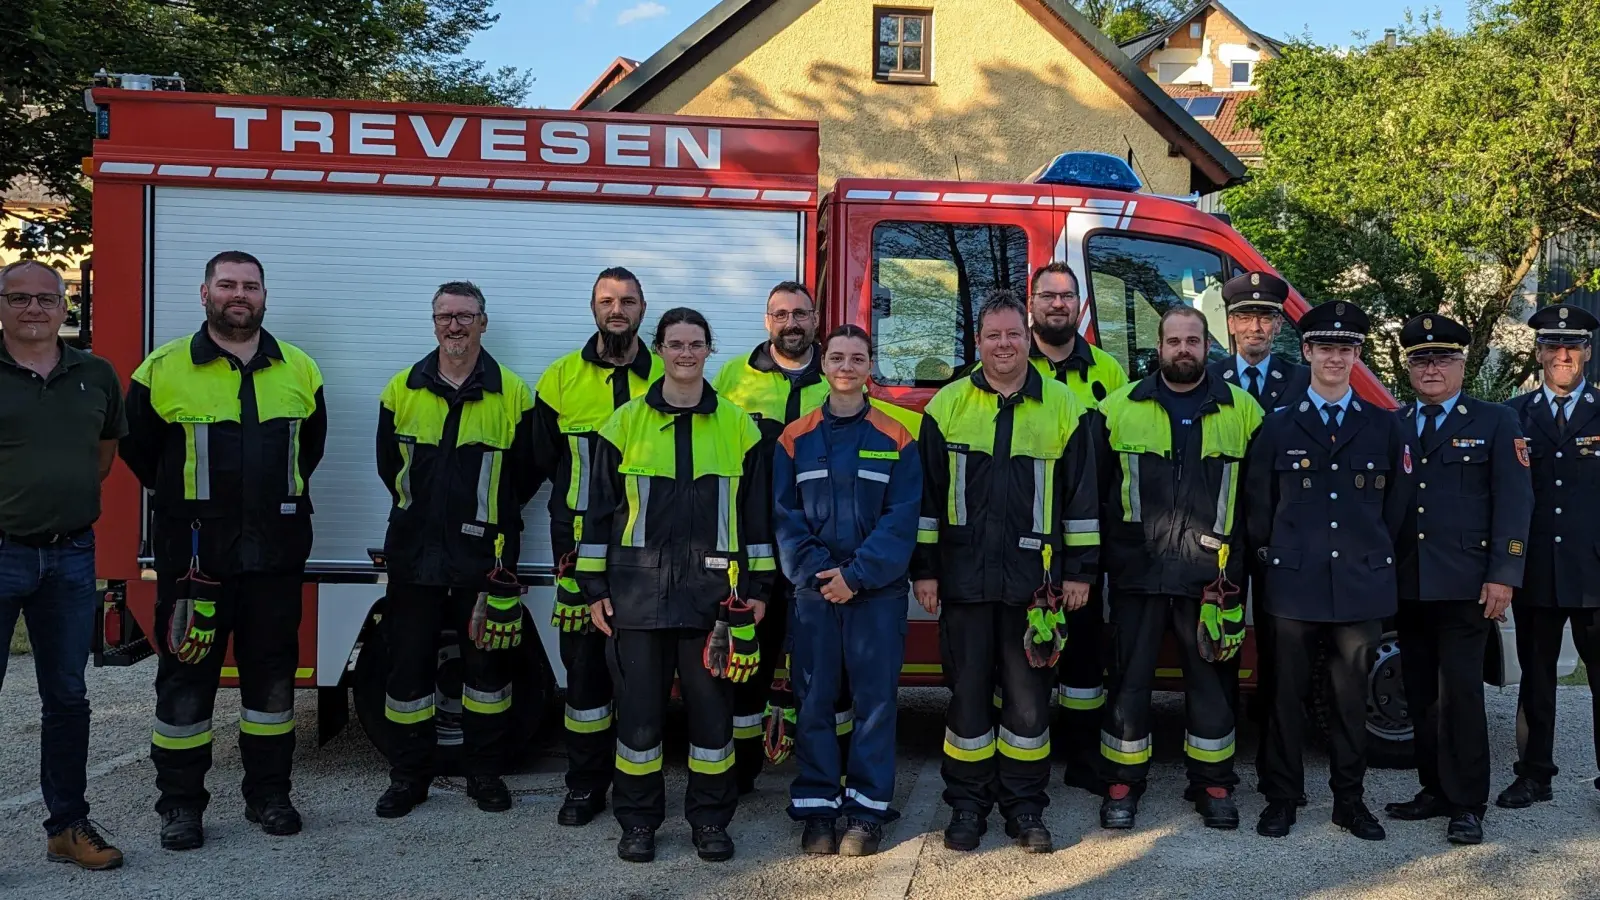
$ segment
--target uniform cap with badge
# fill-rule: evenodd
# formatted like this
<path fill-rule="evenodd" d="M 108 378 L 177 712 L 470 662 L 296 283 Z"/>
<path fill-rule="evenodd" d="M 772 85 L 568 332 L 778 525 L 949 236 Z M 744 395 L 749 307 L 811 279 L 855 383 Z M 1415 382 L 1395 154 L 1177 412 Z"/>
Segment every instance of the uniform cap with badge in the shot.
<path fill-rule="evenodd" d="M 1229 314 L 1242 313 L 1281 313 L 1290 291 L 1288 283 L 1277 276 L 1267 272 L 1254 271 L 1244 273 L 1231 279 L 1223 285 L 1221 293 Z"/>
<path fill-rule="evenodd" d="M 1527 324 L 1534 329 L 1536 342 L 1545 345 L 1582 347 L 1591 344 L 1593 330 L 1600 327 L 1600 319 L 1581 307 L 1565 304 L 1555 304 L 1539 310 L 1530 317 Z"/>
<path fill-rule="evenodd" d="M 1454 356 L 1465 352 L 1471 341 L 1471 333 L 1466 327 L 1445 316 L 1429 313 L 1414 317 L 1403 326 L 1400 332 L 1400 341 L 1404 352 L 1409 360 Z"/>
<path fill-rule="evenodd" d="M 1313 307 L 1301 317 L 1297 324 L 1301 331 L 1301 337 L 1305 342 L 1313 344 L 1363 344 L 1367 337 L 1370 325 L 1369 316 L 1356 304 L 1345 301 L 1328 301 Z"/>

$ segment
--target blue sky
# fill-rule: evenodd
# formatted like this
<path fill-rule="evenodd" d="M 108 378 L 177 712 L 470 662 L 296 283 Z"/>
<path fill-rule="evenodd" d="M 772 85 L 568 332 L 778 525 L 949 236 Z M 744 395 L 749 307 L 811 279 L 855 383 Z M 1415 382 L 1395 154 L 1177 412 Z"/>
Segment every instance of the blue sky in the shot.
<path fill-rule="evenodd" d="M 494 10 L 500 14 L 500 22 L 473 42 L 467 54 L 496 66 L 508 65 L 529 71 L 536 79 L 526 105 L 567 108 L 617 55 L 644 60 L 715 4 L 715 0 L 499 0 Z M 1353 32 L 1366 31 L 1375 36 L 1400 22 L 1405 5 L 1387 0 L 1228 0 L 1227 7 L 1254 29 L 1279 39 L 1309 33 L 1318 43 L 1348 44 Z M 1458 28 L 1466 24 L 1468 0 L 1440 0 L 1426 8 L 1440 8 L 1446 24 Z"/>

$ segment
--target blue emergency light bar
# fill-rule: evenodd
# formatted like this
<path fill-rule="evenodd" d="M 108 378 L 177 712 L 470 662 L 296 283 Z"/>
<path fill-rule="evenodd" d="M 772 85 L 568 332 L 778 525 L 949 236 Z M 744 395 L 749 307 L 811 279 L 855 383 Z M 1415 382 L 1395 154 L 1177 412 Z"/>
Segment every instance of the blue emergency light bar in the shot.
<path fill-rule="evenodd" d="M 1134 192 L 1141 190 L 1142 183 L 1125 160 L 1110 154 L 1083 151 L 1063 153 L 1025 179 L 1025 183 L 1049 184 Z"/>

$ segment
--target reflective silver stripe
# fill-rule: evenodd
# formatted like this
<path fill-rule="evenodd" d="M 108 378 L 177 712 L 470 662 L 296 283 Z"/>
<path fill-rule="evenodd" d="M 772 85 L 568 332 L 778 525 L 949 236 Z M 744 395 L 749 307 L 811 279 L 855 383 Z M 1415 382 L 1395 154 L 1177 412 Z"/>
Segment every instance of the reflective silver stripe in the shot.
<path fill-rule="evenodd" d="M 645 547 L 651 480 L 650 476 L 628 476 L 635 479 L 635 486 L 639 504 L 636 512 L 630 546 Z"/>
<path fill-rule="evenodd" d="M 1151 738 L 1148 736 L 1142 739 L 1134 741 L 1124 741 L 1102 730 L 1101 743 L 1106 746 L 1124 753 L 1138 753 L 1151 747 Z"/>
<path fill-rule="evenodd" d="M 399 445 L 402 458 L 402 468 L 399 487 L 399 508 L 403 509 L 410 508 L 412 501 L 412 456 L 414 452 L 411 445 L 403 443 Z"/>
<path fill-rule="evenodd" d="M 919 517 L 918 522 L 918 529 L 925 531 L 934 531 L 938 530 L 939 524 L 937 518 L 927 517 Z"/>
<path fill-rule="evenodd" d="M 956 456 L 955 469 L 952 486 L 954 500 L 955 514 L 952 525 L 967 525 L 966 479 L 967 455 L 959 452 Z"/>
<path fill-rule="evenodd" d="M 602 707 L 580 710 L 567 705 L 564 710 L 566 718 L 581 722 L 591 722 L 603 720 L 613 713 L 613 706 L 609 703 Z"/>
<path fill-rule="evenodd" d="M 1231 731 L 1222 738 L 1214 739 L 1200 738 L 1186 732 L 1185 740 L 1188 745 L 1201 750 L 1215 751 L 1227 749 L 1235 744 L 1235 732 Z"/>
<path fill-rule="evenodd" d="M 1045 534 L 1047 528 L 1045 514 L 1046 488 L 1046 478 L 1047 474 L 1046 461 L 1041 459 L 1034 459 L 1034 488 L 1032 514 L 1032 531 L 1037 534 Z"/>
<path fill-rule="evenodd" d="M 849 723 L 853 723 L 855 717 L 854 708 L 835 713 L 835 720 L 836 726 L 843 725 Z"/>
<path fill-rule="evenodd" d="M 746 547 L 747 556 L 752 558 L 765 557 L 772 557 L 774 554 L 774 548 L 772 544 L 751 544 Z"/>
<path fill-rule="evenodd" d="M 289 427 L 288 452 L 288 471 L 287 475 L 288 495 L 292 497 L 299 495 L 298 485 L 298 465 L 299 435 L 301 424 L 301 420 L 291 420 Z"/>
<path fill-rule="evenodd" d="M 1103 696 L 1105 692 L 1103 687 L 1081 688 L 1061 685 L 1057 688 L 1063 695 L 1069 698 L 1083 700 L 1092 700 Z"/>
<path fill-rule="evenodd" d="M 494 463 L 497 451 L 486 450 L 482 452 L 477 488 L 477 507 L 475 517 L 476 521 L 487 522 L 489 517 L 490 489 Z"/>
<path fill-rule="evenodd" d="M 847 788 L 844 796 L 862 806 L 876 810 L 883 811 L 887 811 L 890 807 L 890 803 L 885 801 L 879 801 L 871 799 L 852 788 Z"/>
<path fill-rule="evenodd" d="M 995 732 L 993 728 L 976 738 L 963 738 L 957 735 L 951 730 L 946 728 L 945 741 L 958 749 L 972 751 L 981 750 L 994 742 L 995 738 Z"/>
<path fill-rule="evenodd" d="M 195 477 L 195 500 L 210 500 L 209 453 L 209 424 L 200 423 L 192 425 L 193 431 Z"/>
<path fill-rule="evenodd" d="M 835 809 L 840 806 L 840 801 L 836 799 L 808 798 L 793 798 L 790 805 L 796 808 L 822 808 Z"/>
<path fill-rule="evenodd" d="M 401 713 L 407 713 L 416 712 L 433 707 L 436 699 L 431 695 L 412 701 L 400 701 L 386 694 L 385 702 L 388 709 Z"/>
<path fill-rule="evenodd" d="M 1064 521 L 1065 533 L 1093 533 L 1098 531 L 1098 520 L 1094 519 L 1075 519 Z"/>
<path fill-rule="evenodd" d="M 1236 462 L 1225 462 L 1223 468 L 1222 477 L 1216 504 L 1216 518 L 1213 531 L 1222 536 L 1230 535 L 1229 522 L 1231 488 Z"/>
<path fill-rule="evenodd" d="M 890 483 L 890 478 L 889 474 L 875 471 L 862 469 L 857 472 L 858 477 L 863 479 L 870 480 L 886 484 Z"/>
<path fill-rule="evenodd" d="M 1129 516 L 1128 522 L 1142 522 L 1142 504 L 1140 488 L 1141 484 L 1140 467 L 1140 457 L 1136 454 L 1123 454 L 1126 462 L 1126 476 L 1129 482 L 1125 487 L 1129 507 L 1127 511 Z"/>
<path fill-rule="evenodd" d="M 474 689 L 469 686 L 463 685 L 462 690 L 463 699 L 485 704 L 492 704 L 500 702 L 512 697 L 512 686 L 508 683 L 505 687 L 496 691 L 488 692 Z"/>
<path fill-rule="evenodd" d="M 795 480 L 798 483 L 818 479 L 822 479 L 828 477 L 828 470 L 824 469 L 817 469 L 797 473 Z"/>
<path fill-rule="evenodd" d="M 662 745 L 658 744 L 653 747 L 643 751 L 637 751 L 628 747 L 619 740 L 616 744 L 616 756 L 635 764 L 647 764 L 662 757 Z"/>
<path fill-rule="evenodd" d="M 999 727 L 999 740 L 1013 748 L 1027 750 L 1035 750 L 1045 747 L 1049 742 L 1049 733 L 1048 729 L 1040 735 L 1035 737 L 1023 737 L 1015 734 L 1003 726 Z"/>
<path fill-rule="evenodd" d="M 578 556 L 584 558 L 594 558 L 605 559 L 607 556 L 608 545 L 604 544 L 587 543 L 583 543 L 578 546 Z"/>
<path fill-rule="evenodd" d="M 198 736 L 212 729 L 212 722 L 209 718 L 191 725 L 176 725 L 164 722 L 157 717 L 154 728 L 155 733 L 172 738 L 184 738 Z"/>
<path fill-rule="evenodd" d="M 702 748 L 691 743 L 689 747 L 689 758 L 706 762 L 720 762 L 731 757 L 734 751 L 734 743 L 730 740 L 723 748 L 715 749 Z"/>
<path fill-rule="evenodd" d="M 716 551 L 727 552 L 733 548 L 733 539 L 730 533 L 730 511 L 729 506 L 731 479 L 725 476 L 718 478 L 718 501 L 717 542 Z"/>
<path fill-rule="evenodd" d="M 241 707 L 240 714 L 241 721 L 265 725 L 284 724 L 294 721 L 295 715 L 293 708 L 280 712 L 263 712 Z"/>
<path fill-rule="evenodd" d="M 575 440 L 577 447 L 578 491 L 576 497 L 576 503 L 573 508 L 575 512 L 586 512 L 590 473 L 590 438 L 586 436 L 578 436 Z"/>
<path fill-rule="evenodd" d="M 737 715 L 733 717 L 733 725 L 736 729 L 761 726 L 763 721 L 763 713 L 754 714 L 741 716 Z"/>

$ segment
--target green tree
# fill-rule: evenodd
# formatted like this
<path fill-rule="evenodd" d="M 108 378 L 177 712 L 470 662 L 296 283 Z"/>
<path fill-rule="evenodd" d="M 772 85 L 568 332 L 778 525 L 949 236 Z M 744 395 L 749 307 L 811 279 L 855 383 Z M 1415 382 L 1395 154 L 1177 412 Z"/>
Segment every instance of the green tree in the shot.
<path fill-rule="evenodd" d="M 1074 5 L 1104 33 L 1114 41 L 1120 43 L 1151 30 L 1168 24 L 1183 11 L 1176 2 L 1169 0 L 1075 0 Z"/>
<path fill-rule="evenodd" d="M 1405 385 L 1397 341 L 1399 323 L 1426 310 L 1461 320 L 1474 334 L 1468 361 L 1468 382 L 1487 395 L 1503 396 L 1527 376 L 1531 365 L 1524 352 L 1490 353 L 1497 344 L 1510 350 L 1526 331 L 1506 324 L 1534 304 L 1560 298 L 1536 291 L 1543 250 L 1552 237 L 1600 229 L 1600 5 L 1590 0 L 1513 0 L 1475 5 L 1468 29 L 1454 33 L 1427 20 L 1409 20 L 1397 43 L 1337 50 L 1299 42 L 1260 68 L 1258 96 L 1245 104 L 1245 117 L 1264 137 L 1265 167 L 1224 198 L 1237 226 L 1310 300 L 1351 299 L 1373 313 L 1375 340 L 1369 356 L 1391 384 Z M 1579 286 L 1595 283 L 1595 259 L 1581 259 Z"/>
<path fill-rule="evenodd" d="M 20 179 L 33 181 L 70 204 L 65 217 L 19 213 L 0 215 L 3 245 L 31 255 L 80 249 L 89 242 L 91 193 L 80 172 L 80 162 L 92 149 L 93 123 L 82 98 L 96 71 L 182 74 L 189 90 L 500 105 L 520 103 L 530 78 L 508 67 L 492 71 L 460 55 L 474 35 L 494 24 L 493 0 L 6 0 L 0 4 L 0 189 Z"/>

